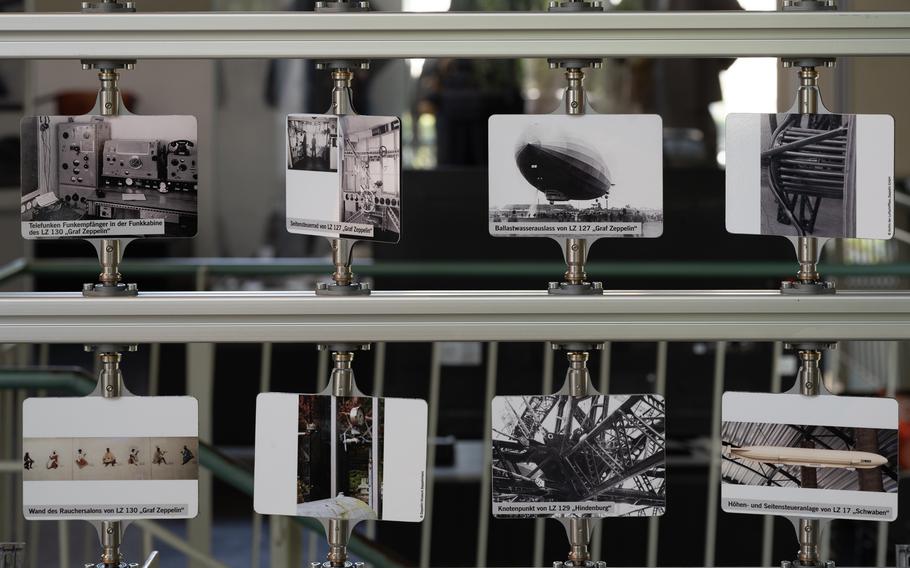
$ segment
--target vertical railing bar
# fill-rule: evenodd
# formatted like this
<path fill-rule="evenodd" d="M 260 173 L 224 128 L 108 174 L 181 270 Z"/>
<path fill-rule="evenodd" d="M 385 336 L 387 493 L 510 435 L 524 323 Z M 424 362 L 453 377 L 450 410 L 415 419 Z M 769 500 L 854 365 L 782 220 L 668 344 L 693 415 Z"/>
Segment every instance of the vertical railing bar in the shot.
<path fill-rule="evenodd" d="M 666 396 L 667 369 L 668 355 L 668 341 L 659 341 L 657 345 L 655 381 L 655 394 L 662 396 Z M 658 548 L 660 524 L 660 518 L 655 516 L 649 519 L 648 530 L 647 553 L 647 567 L 652 568 L 657 567 L 659 546 Z"/>
<path fill-rule="evenodd" d="M 881 343 L 882 348 L 887 356 L 885 358 L 887 367 L 886 380 L 886 396 L 894 398 L 897 390 L 899 367 L 899 342 L 895 341 Z M 888 537 L 890 523 L 886 522 L 879 522 L 877 529 L 876 566 L 885 566 L 887 561 Z"/>
<path fill-rule="evenodd" d="M 154 540 L 153 536 L 149 530 L 145 526 L 140 526 L 142 533 L 142 552 L 143 558 L 147 558 L 153 551 L 154 547 Z"/>
<path fill-rule="evenodd" d="M 611 342 L 604 342 L 600 358 L 600 366 L 598 370 L 598 391 L 605 395 L 609 394 L 611 358 Z M 606 520 L 604 518 L 599 522 L 595 522 L 593 529 L 591 543 L 591 554 L 593 559 L 602 560 L 603 541 L 606 528 Z"/>
<path fill-rule="evenodd" d="M 762 536 L 762 541 L 761 566 L 772 566 L 772 561 L 774 538 L 774 521 L 775 517 L 772 515 L 765 515 L 763 519 Z M 772 347 L 770 390 L 773 393 L 778 393 L 782 390 L 781 361 L 783 353 L 783 342 L 773 342 Z"/>
<path fill-rule="evenodd" d="M 489 342 L 487 348 L 486 387 L 484 401 L 484 424 L 483 437 L 484 441 L 483 460 L 483 469 L 481 475 L 480 501 L 479 505 L 476 559 L 476 567 L 485 567 L 487 560 L 487 549 L 488 545 L 491 501 L 491 479 L 492 475 L 491 466 L 492 430 L 492 400 L 496 394 L 496 390 L 498 359 L 498 342 Z"/>
<path fill-rule="evenodd" d="M 263 520 L 262 516 L 257 513 L 253 513 L 252 526 L 251 560 L 251 568 L 259 568 L 261 564 L 261 560 L 262 532 Z"/>
<path fill-rule="evenodd" d="M 261 346 L 261 358 L 259 384 L 259 393 L 271 392 L 272 353 L 273 354 L 272 343 L 264 342 Z M 251 555 L 251 568 L 259 568 L 261 561 L 262 533 L 263 520 L 262 516 L 254 512 L 252 516 Z"/>
<path fill-rule="evenodd" d="M 66 521 L 57 521 L 58 533 L 58 564 L 62 567 L 69 566 L 73 555 L 70 549 L 70 534 L 69 530 L 70 524 Z"/>
<path fill-rule="evenodd" d="M 551 343 L 547 342 L 543 344 L 543 360 L 542 387 L 541 391 L 544 395 L 553 393 L 554 371 L 554 351 Z M 539 518 L 535 520 L 534 528 L 533 551 L 533 566 L 539 566 L 543 565 L 543 561 L 546 530 L 546 519 Z"/>
<path fill-rule="evenodd" d="M 32 551 L 32 553 L 28 554 L 28 564 L 29 568 L 38 568 L 38 555 L 37 551 L 41 549 L 39 523 L 36 521 L 31 521 L 28 525 L 27 529 L 28 531 L 27 545 Z"/>
<path fill-rule="evenodd" d="M 724 382 L 726 342 L 716 342 L 716 348 L 712 402 L 712 431 L 710 449 L 710 467 L 708 479 L 708 488 L 704 566 L 710 568 L 715 565 L 715 557 L 717 521 L 717 514 L 720 478 L 721 417 L 721 410 Z"/>
<path fill-rule="evenodd" d="M 329 374 L 329 354 L 328 350 L 320 350 L 318 353 L 317 370 L 317 392 L 322 392 L 328 384 Z M 317 531 L 309 531 L 307 558 L 308 563 L 317 562 L 317 552 L 319 548 L 319 540 L 322 535 Z"/>
<path fill-rule="evenodd" d="M 425 516 L 421 529 L 420 568 L 429 568 L 431 557 L 433 518 L 433 502 L 435 479 L 435 469 L 436 439 L 438 431 L 439 407 L 439 399 L 441 387 L 441 346 L 434 342 L 432 346 L 429 403 L 429 412 L 427 460 L 427 475 L 425 499 Z"/>
<path fill-rule="evenodd" d="M 10 443 L 14 435 L 15 421 L 12 411 L 13 395 L 12 391 L 0 391 L 0 420 L 2 420 L 3 427 L 0 433 L 0 459 L 13 459 Z M 13 494 L 15 482 L 14 476 L 0 473 L 0 502 L 7 503 L 13 502 Z M 12 514 L 14 514 L 13 507 L 2 507 L 0 511 L 0 535 L 11 535 Z M 5 354 L 3 364 L 7 364 Z"/>
<path fill-rule="evenodd" d="M 373 346 L 374 354 L 374 372 L 373 397 L 383 397 L 384 393 L 387 346 L 386 342 L 378 342 Z M 366 523 L 366 535 L 369 540 L 375 541 L 377 537 L 377 524 L 375 520 L 371 520 Z"/>
<path fill-rule="evenodd" d="M 47 368 L 50 363 L 50 344 L 40 344 L 38 350 L 38 365 L 42 368 Z M 47 389 L 39 389 L 36 393 L 38 397 L 47 397 Z"/>
<path fill-rule="evenodd" d="M 193 396 L 198 400 L 199 423 L 199 440 L 210 443 L 213 439 L 213 406 L 215 382 L 216 345 L 212 343 L 187 343 L 186 348 L 186 391 L 189 396 Z M 210 554 L 212 545 L 213 503 L 213 473 L 207 470 L 200 470 L 198 478 L 198 515 L 187 522 L 187 541 L 197 550 L 205 554 Z M 207 287 L 208 268 L 200 265 L 195 274 L 196 291 L 204 291 Z M 188 564 L 189 568 L 199 568 L 203 563 L 191 558 Z"/>
<path fill-rule="evenodd" d="M 149 345 L 149 378 L 148 391 L 150 396 L 157 396 L 160 391 L 160 373 L 161 351 L 161 343 L 153 343 Z"/>

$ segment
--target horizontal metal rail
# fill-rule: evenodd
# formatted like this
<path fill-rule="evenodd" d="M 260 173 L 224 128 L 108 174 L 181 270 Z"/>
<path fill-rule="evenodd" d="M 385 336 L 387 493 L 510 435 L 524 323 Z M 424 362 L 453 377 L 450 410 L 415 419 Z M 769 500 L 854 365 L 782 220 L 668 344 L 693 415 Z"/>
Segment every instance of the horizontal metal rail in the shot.
<path fill-rule="evenodd" d="M 788 296 L 775 291 L 611 291 L 597 297 L 559 297 L 540 292 L 377 292 L 371 297 L 318 297 L 308 292 L 207 292 L 141 293 L 138 298 L 86 298 L 77 293 L 0 293 L 0 341 L 15 343 L 220 342 L 485 341 L 558 341 L 743 340 L 770 341 L 809 340 L 887 340 L 910 339 L 910 292 L 842 292 L 834 296 Z"/>
<path fill-rule="evenodd" d="M 437 57 L 500 58 L 598 56 L 708 57 L 772 56 L 777 57 L 910 55 L 910 12 L 775 13 L 719 12 L 607 12 L 600 14 L 556 14 L 523 12 L 318 14 L 304 13 L 218 13 L 56 14 L 0 14 L 0 58 L 63 59 L 102 58 L 217 59 L 258 58 L 414 58 Z"/>
<path fill-rule="evenodd" d="M 302 258 L 189 258 L 127 259 L 121 264 L 121 270 L 126 277 L 153 276 L 197 276 L 201 268 L 209 276 L 236 276 L 273 277 L 307 275 L 330 275 L 334 268 L 326 259 Z M 616 261 L 588 262 L 586 272 L 595 279 L 651 277 L 684 278 L 785 278 L 796 273 L 795 262 L 763 261 Z M 503 260 L 499 261 L 379 261 L 374 263 L 358 261 L 354 268 L 359 276 L 425 278 L 439 277 L 454 278 L 538 277 L 551 279 L 561 275 L 565 268 L 564 262 L 532 262 Z M 36 276 L 78 276 L 93 277 L 98 270 L 97 259 L 36 259 L 27 263 L 17 260 L 0 269 L 0 282 L 24 274 Z M 910 276 L 910 262 L 867 264 L 819 264 L 819 271 L 828 277 L 851 276 Z"/>

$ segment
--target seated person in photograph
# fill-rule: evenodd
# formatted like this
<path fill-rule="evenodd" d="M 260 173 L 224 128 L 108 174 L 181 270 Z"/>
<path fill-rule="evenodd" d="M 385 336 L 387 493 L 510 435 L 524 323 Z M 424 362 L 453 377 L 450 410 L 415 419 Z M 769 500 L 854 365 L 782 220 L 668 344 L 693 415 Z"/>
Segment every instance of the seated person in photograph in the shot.
<path fill-rule="evenodd" d="M 182 458 L 182 465 L 186 465 L 189 462 L 194 459 L 194 455 L 185 444 L 181 452 Z"/>
<path fill-rule="evenodd" d="M 106 451 L 102 458 L 102 462 L 105 467 L 110 466 L 112 467 L 116 465 L 116 458 L 111 451 L 110 448 L 106 448 Z"/>
<path fill-rule="evenodd" d="M 59 456 L 56 451 L 52 451 L 46 464 L 46 469 L 50 470 L 51 469 L 58 469 L 59 465 Z"/>
<path fill-rule="evenodd" d="M 24 469 L 27 470 L 32 470 L 35 462 L 34 461 L 30 456 L 29 452 L 26 452 L 24 456 Z"/>

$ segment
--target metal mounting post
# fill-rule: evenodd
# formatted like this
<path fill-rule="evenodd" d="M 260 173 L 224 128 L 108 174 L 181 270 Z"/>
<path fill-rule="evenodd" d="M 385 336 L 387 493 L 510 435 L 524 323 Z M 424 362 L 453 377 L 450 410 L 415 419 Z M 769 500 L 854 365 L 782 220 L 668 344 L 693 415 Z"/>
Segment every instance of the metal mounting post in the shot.
<path fill-rule="evenodd" d="M 820 363 L 823 351 L 836 348 L 836 343 L 813 343 L 785 344 L 785 349 L 797 351 L 800 363 L 795 386 L 788 392 L 797 393 L 806 396 L 817 396 L 830 394 L 824 386 L 820 367 Z M 808 566 L 823 568 L 834 568 L 834 562 L 829 561 L 821 562 L 818 545 L 822 528 L 821 521 L 817 519 L 805 518 L 791 518 L 797 533 L 799 548 L 796 561 L 785 561 L 781 562 L 781 568 L 794 568 Z"/>
<path fill-rule="evenodd" d="M 589 244 L 586 238 L 567 238 L 562 240 L 556 239 L 562 246 L 567 267 L 563 282 L 549 282 L 548 293 L 555 295 L 595 295 L 603 293 L 603 286 L 601 282 L 588 283 L 585 268 Z M 551 58 L 547 60 L 551 69 L 565 69 L 566 87 L 564 96 L 565 114 L 573 116 L 580 116 L 585 114 L 588 108 L 587 99 L 584 87 L 585 68 L 601 68 L 602 58 L 595 57 L 567 58 Z M 601 2 L 588 0 L 552 0 L 549 4 L 548 12 L 555 13 L 599 12 L 604 10 Z"/>
<path fill-rule="evenodd" d="M 120 366 L 122 351 L 134 352 L 139 348 L 135 345 L 86 345 L 84 350 L 96 352 L 101 365 L 101 369 L 97 386 L 91 396 L 98 396 L 109 399 L 113 399 L 132 395 L 124 385 L 123 376 Z M 138 568 L 139 564 L 125 562 L 121 553 L 122 536 L 126 527 L 122 521 L 105 520 L 94 524 L 98 530 L 102 547 L 101 562 L 84 564 L 86 568 Z M 158 565 L 158 552 L 153 552 L 143 564 L 143 568 L 151 568 Z"/>
<path fill-rule="evenodd" d="M 87 283 L 83 285 L 83 296 L 138 296 L 138 286 L 132 283 L 128 284 L 122 283 L 119 268 L 125 247 L 130 243 L 131 239 L 89 239 L 96 249 L 102 269 L 98 283 Z M 95 110 L 103 116 L 116 116 L 121 114 L 124 110 L 119 84 L 119 69 L 134 69 L 135 60 L 82 60 L 82 67 L 86 70 L 97 70 L 101 85 Z M 135 4 L 131 2 L 121 2 L 117 0 L 104 0 L 100 2 L 82 2 L 82 13 L 131 13 L 136 11 Z"/>
<path fill-rule="evenodd" d="M 817 268 L 820 252 L 819 238 L 810 236 L 799 236 L 794 240 L 800 268 L 795 281 L 786 281 L 781 283 L 781 292 L 787 294 L 832 294 L 836 292 L 835 285 L 831 282 L 821 280 Z M 836 60 L 828 58 L 801 58 L 781 60 L 784 68 L 799 67 L 798 75 L 800 83 L 798 89 L 796 110 L 800 114 L 814 114 L 819 112 L 822 107 L 820 93 L 818 87 L 818 74 L 817 67 L 834 67 Z M 784 0 L 783 11 L 834 11 L 837 9 L 835 0 Z"/>
<path fill-rule="evenodd" d="M 369 345 L 349 344 L 338 344 L 336 345 L 319 345 L 320 350 L 331 350 L 333 365 L 329 386 L 332 396 L 340 397 L 357 396 L 362 394 L 356 386 L 353 370 L 351 365 L 356 350 L 369 350 Z M 349 520 L 339 519 L 328 519 L 325 524 L 329 549 L 326 562 L 311 562 L 311 568 L 361 568 L 365 565 L 361 562 L 354 563 L 347 560 L 347 546 L 351 531 Z"/>
<path fill-rule="evenodd" d="M 592 384 L 588 367 L 589 351 L 603 349 L 603 343 L 565 343 L 561 344 L 553 343 L 553 350 L 565 350 L 569 365 L 565 382 L 558 394 L 580 397 L 595 395 L 599 394 Z M 592 531 L 596 521 L 592 518 L 582 517 L 572 517 L 565 519 L 560 519 L 566 529 L 570 547 L 567 560 L 554 562 L 554 568 L 586 567 L 593 568 L 604 568 L 605 563 L 598 561 L 592 561 L 589 545 Z"/>
<path fill-rule="evenodd" d="M 332 254 L 332 259 L 335 269 L 332 275 L 333 283 L 318 283 L 316 291 L 316 295 L 353 296 L 365 296 L 371 294 L 368 284 L 354 281 L 352 267 L 352 252 L 357 241 L 340 237 L 330 239 Z M 352 102 L 352 85 L 353 73 L 349 62 L 343 61 L 336 61 L 328 63 L 318 63 L 316 68 L 331 68 L 333 81 L 332 102 L 332 107 L 329 112 L 339 116 L 356 114 Z M 337 12 L 346 10 L 332 8 L 328 9 L 327 4 L 337 5 L 364 4 L 364 8 L 350 11 L 369 11 L 369 2 L 350 3 L 346 2 L 318 2 L 317 11 Z"/>
<path fill-rule="evenodd" d="M 317 1 L 315 7 L 315 12 L 320 13 L 363 13 L 371 11 L 370 1 L 346 0 L 328 0 L 326 1 Z M 343 70 L 349 73 L 354 69 L 368 70 L 370 66 L 369 60 L 324 59 L 316 62 L 316 69 L 322 69 Z M 336 114 L 348 114 L 346 113 L 340 113 L 336 112 Z"/>

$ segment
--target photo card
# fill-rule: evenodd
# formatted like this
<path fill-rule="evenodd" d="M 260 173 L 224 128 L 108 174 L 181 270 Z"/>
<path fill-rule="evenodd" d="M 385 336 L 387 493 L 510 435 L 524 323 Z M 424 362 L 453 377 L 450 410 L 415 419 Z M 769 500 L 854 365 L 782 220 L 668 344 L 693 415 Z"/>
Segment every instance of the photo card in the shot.
<path fill-rule="evenodd" d="M 25 518 L 31 520 L 108 520 L 193 518 L 197 515 L 199 456 L 197 400 L 190 397 L 124 397 L 113 399 L 92 396 L 80 398 L 28 398 L 23 405 L 23 444 L 22 448 L 23 504 Z"/>
<path fill-rule="evenodd" d="M 343 397 L 309 394 L 263 393 L 257 397 L 254 507 L 257 513 L 355 521 L 374 520 L 417 522 L 423 520 L 426 467 L 427 430 L 427 403 L 422 400 L 357 396 Z"/>
<path fill-rule="evenodd" d="M 663 173 L 662 119 L 656 115 L 589 115 L 575 116 L 554 115 L 494 115 L 489 120 L 489 231 L 492 236 L 576 237 L 581 238 L 620 237 L 657 238 L 663 233 Z"/>
<path fill-rule="evenodd" d="M 492 509 L 494 516 L 503 518 L 653 516 L 663 515 L 666 509 L 665 400 L 660 395 L 641 394 L 637 395 L 601 395 L 578 397 L 563 395 L 526 396 L 503 396 L 494 398 L 492 404 Z"/>
<path fill-rule="evenodd" d="M 401 230 L 401 121 L 396 117 L 352 115 L 313 115 L 296 114 L 287 116 L 286 227 L 291 233 L 392 243 L 399 242 Z"/>
<path fill-rule="evenodd" d="M 888 115 L 820 114 L 778 113 L 774 114 L 729 114 L 726 121 L 726 228 L 730 233 L 839 238 L 889 239 L 894 235 L 894 119 Z"/>
<path fill-rule="evenodd" d="M 85 115 L 81 116 L 36 116 L 23 118 L 21 122 L 21 233 L 25 239 L 53 239 L 139 237 L 192 237 L 196 235 L 198 224 L 198 132 L 196 118 L 192 116 Z"/>
<path fill-rule="evenodd" d="M 728 392 L 723 395 L 721 440 L 722 507 L 725 512 L 807 517 L 894 521 L 898 512 L 898 404 L 894 399 L 836 396 Z"/>

